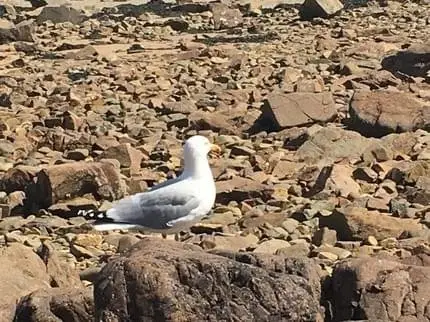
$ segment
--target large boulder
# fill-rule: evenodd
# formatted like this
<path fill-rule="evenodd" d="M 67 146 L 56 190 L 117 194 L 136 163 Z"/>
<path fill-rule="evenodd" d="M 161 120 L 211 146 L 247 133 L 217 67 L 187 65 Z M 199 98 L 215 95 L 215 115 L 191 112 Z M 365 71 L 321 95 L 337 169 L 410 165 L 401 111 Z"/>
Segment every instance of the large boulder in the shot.
<path fill-rule="evenodd" d="M 37 195 L 41 196 L 40 205 L 46 207 L 63 200 L 81 196 L 88 193 L 110 200 L 117 200 L 124 196 L 126 189 L 124 182 L 121 177 L 120 171 L 111 162 L 76 162 L 50 166 L 41 171 L 37 175 L 37 184 L 36 189 Z"/>
<path fill-rule="evenodd" d="M 332 97 L 331 93 L 323 92 L 325 93 L 291 93 L 287 94 L 279 93 L 273 93 L 269 95 L 263 107 L 264 117 L 270 120 L 275 130 L 307 125 L 315 123 L 322 123 L 334 119 L 337 114 L 333 97 Z"/>
<path fill-rule="evenodd" d="M 430 107 L 422 103 L 410 95 L 402 92 L 382 91 L 357 91 L 352 98 L 350 103 L 351 127 L 367 136 L 373 136 L 380 137 L 389 133 L 411 131 L 422 128 L 428 128 L 430 125 Z"/>
<path fill-rule="evenodd" d="M 361 320 L 374 321 L 430 321 L 430 266 L 407 265 L 390 260 L 374 258 L 361 258 L 359 259 L 349 259 L 340 263 L 335 267 L 330 287 L 330 303 L 333 321 Z"/>
<path fill-rule="evenodd" d="M 60 259 L 50 242 L 44 241 L 37 255 L 31 248 L 18 243 L 11 243 L 5 247 L 0 247 L 0 321 L 11 321 L 20 299 L 35 291 L 58 292 L 63 291 L 52 291 L 64 288 L 78 290 L 83 286 L 80 280 L 78 273 Z M 37 321 L 35 320 L 24 320 L 27 321 Z M 48 319 L 46 321 L 53 321 Z"/>
<path fill-rule="evenodd" d="M 320 225 L 331 229 L 336 230 L 338 239 L 346 241 L 357 240 L 365 240 L 370 236 L 374 236 L 377 240 L 381 240 L 392 237 L 396 238 L 400 238 L 409 234 L 419 235 L 420 233 L 424 234 L 426 230 L 423 225 L 419 223 L 419 219 L 400 218 L 383 214 L 376 210 L 371 211 L 361 207 L 347 206 L 347 207 L 336 209 L 331 216 L 320 217 Z"/>
<path fill-rule="evenodd" d="M 386 57 L 382 60 L 382 64 L 383 68 L 388 70 L 393 73 L 404 74 L 415 77 L 424 77 L 430 78 L 430 42 L 425 43 L 419 43 L 413 44 L 405 50 L 400 51 L 392 55 Z"/>
<path fill-rule="evenodd" d="M 297 151 L 297 155 L 298 159 L 307 163 L 312 164 L 316 163 L 321 160 L 333 161 L 332 162 L 343 159 L 359 159 L 363 153 L 374 141 L 371 139 L 366 138 L 355 132 L 333 127 L 325 127 L 311 134 L 309 138 Z"/>
<path fill-rule="evenodd" d="M 319 302 L 319 294 L 315 290 L 314 284 L 305 277 L 287 273 L 288 270 L 265 269 L 263 264 L 258 267 L 221 256 L 207 253 L 195 246 L 170 241 L 147 238 L 137 244 L 123 256 L 113 260 L 104 267 L 95 286 L 96 321 L 236 321 L 240 320 L 253 321 L 321 321 Z"/>
<path fill-rule="evenodd" d="M 14 322 L 36 322 L 57 321 L 80 322 L 89 322 L 94 321 L 93 302 L 91 289 L 77 288 L 53 288 L 36 291 L 22 298 L 17 307 Z"/>
<path fill-rule="evenodd" d="M 50 288 L 50 277 L 46 271 L 46 267 L 40 257 L 30 248 L 13 242 L 10 246 L 0 248 L 0 315 L 4 321 L 11 321 L 15 310 L 16 303 L 21 297 L 26 295 L 41 288 Z"/>

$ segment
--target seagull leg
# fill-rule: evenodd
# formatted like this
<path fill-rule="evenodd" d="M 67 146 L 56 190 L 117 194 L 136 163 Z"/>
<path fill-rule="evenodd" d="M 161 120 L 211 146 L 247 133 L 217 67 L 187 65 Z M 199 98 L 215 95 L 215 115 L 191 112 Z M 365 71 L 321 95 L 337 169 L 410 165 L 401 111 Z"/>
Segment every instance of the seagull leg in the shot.
<path fill-rule="evenodd" d="M 167 233 L 161 233 L 163 239 L 166 239 L 167 237 Z"/>

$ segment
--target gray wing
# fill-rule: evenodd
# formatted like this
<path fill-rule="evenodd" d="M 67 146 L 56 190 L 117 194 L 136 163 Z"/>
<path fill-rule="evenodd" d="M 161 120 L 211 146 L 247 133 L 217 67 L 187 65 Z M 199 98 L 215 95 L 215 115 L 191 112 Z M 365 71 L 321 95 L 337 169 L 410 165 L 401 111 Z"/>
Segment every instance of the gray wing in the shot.
<path fill-rule="evenodd" d="M 163 193 L 153 191 L 152 193 L 142 193 L 122 200 L 109 211 L 106 215 L 117 222 L 127 223 L 146 227 L 154 229 L 162 229 L 171 228 L 167 223 L 180 218 L 189 215 L 191 211 L 199 206 L 199 200 L 195 197 L 191 195 L 174 193 Z"/>

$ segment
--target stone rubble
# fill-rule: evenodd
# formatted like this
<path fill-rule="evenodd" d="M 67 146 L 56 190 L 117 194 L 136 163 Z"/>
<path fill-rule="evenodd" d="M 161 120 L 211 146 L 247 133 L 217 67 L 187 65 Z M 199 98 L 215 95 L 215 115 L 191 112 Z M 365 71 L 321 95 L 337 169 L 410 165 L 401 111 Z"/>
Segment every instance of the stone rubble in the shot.
<path fill-rule="evenodd" d="M 169 319 L 173 321 L 206 320 L 346 321 L 350 320 L 429 321 L 430 218 L 430 26 L 430 5 L 427 1 L 243 0 L 237 2 L 181 1 L 104 1 L 10 0 L 0 5 L 0 312 L 7 321 L 92 321 L 95 315 L 100 321 Z M 139 192 L 180 173 L 182 140 L 199 133 L 222 147 L 222 158 L 210 160 L 218 192 L 213 213 L 179 236 L 151 234 L 143 230 L 97 233 L 85 219 L 76 216 L 79 209 L 108 209 L 111 203 L 129 194 Z"/>

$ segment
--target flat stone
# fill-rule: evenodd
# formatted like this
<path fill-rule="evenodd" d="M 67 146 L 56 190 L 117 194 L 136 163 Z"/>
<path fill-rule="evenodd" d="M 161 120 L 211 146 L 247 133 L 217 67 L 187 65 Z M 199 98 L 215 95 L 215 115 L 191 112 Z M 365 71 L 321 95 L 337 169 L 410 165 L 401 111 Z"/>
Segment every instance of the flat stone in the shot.
<path fill-rule="evenodd" d="M 373 236 L 378 240 L 382 240 L 391 237 L 399 238 L 403 233 L 408 232 L 418 234 L 423 231 L 423 227 L 417 219 L 398 218 L 383 214 L 375 210 L 374 211 L 370 211 L 365 208 L 355 207 L 350 206 L 344 208 L 338 209 L 330 216 L 320 218 L 320 225 L 328 227 L 337 231 L 339 240 L 353 241 L 354 240 L 366 240 L 369 236 Z"/>
<path fill-rule="evenodd" d="M 292 246 L 287 241 L 279 239 L 270 239 L 272 240 L 265 241 L 257 245 L 257 246 L 253 251 L 253 252 L 258 253 L 264 253 L 275 254 L 279 249 L 286 248 Z"/>
<path fill-rule="evenodd" d="M 263 112 L 266 118 L 275 121 L 275 129 L 279 130 L 280 129 L 306 125 L 318 122 L 326 122 L 334 118 L 337 113 L 332 95 L 329 93 L 297 93 L 283 94 L 273 93 L 268 96 L 263 107 Z"/>
<path fill-rule="evenodd" d="M 62 5 L 63 6 L 45 6 L 40 13 L 36 20 L 38 24 L 40 24 L 46 21 L 50 21 L 56 23 L 70 22 L 73 24 L 79 24 L 85 20 L 86 16 L 76 9 L 75 8 Z"/>

